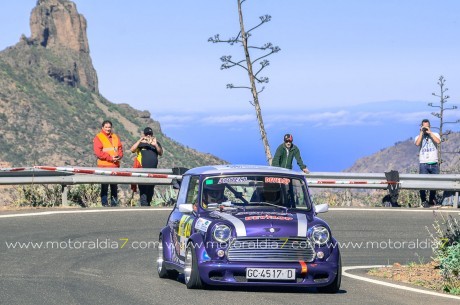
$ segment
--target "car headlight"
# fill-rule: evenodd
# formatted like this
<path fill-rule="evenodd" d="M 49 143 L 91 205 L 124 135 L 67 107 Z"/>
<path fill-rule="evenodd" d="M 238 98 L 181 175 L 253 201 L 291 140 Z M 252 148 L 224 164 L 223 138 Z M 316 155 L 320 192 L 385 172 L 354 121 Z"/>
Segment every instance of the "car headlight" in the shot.
<path fill-rule="evenodd" d="M 226 242 L 230 239 L 231 235 L 231 228 L 228 226 L 224 224 L 218 224 L 220 225 L 216 225 L 213 231 L 213 236 L 215 240 L 221 243 L 225 243 Z"/>
<path fill-rule="evenodd" d="M 330 239 L 330 235 L 329 231 L 326 227 L 322 226 L 317 226 L 313 227 L 311 234 L 312 241 L 317 245 L 322 246 L 326 244 Z"/>

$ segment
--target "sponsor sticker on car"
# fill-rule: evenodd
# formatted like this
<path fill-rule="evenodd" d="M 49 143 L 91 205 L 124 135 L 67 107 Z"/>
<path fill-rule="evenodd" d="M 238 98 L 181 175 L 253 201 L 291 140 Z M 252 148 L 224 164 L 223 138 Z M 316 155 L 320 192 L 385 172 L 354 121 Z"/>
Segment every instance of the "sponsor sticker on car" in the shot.
<path fill-rule="evenodd" d="M 209 226 L 211 223 L 211 221 L 207 219 L 203 218 L 199 218 L 196 222 L 195 225 L 195 229 L 199 230 L 200 231 L 207 232 L 207 230 Z"/>
<path fill-rule="evenodd" d="M 222 184 L 225 183 L 229 184 L 238 183 L 243 183 L 247 181 L 247 177 L 226 177 L 224 178 L 220 178 L 218 182 L 218 184 Z"/>
<path fill-rule="evenodd" d="M 281 220 L 290 221 L 294 219 L 291 217 L 282 216 L 274 215 L 256 215 L 252 216 L 246 216 L 245 219 L 246 221 L 253 220 Z"/>
<path fill-rule="evenodd" d="M 287 178 L 275 177 L 265 177 L 265 183 L 278 183 L 282 184 L 289 185 L 290 181 L 291 180 Z"/>

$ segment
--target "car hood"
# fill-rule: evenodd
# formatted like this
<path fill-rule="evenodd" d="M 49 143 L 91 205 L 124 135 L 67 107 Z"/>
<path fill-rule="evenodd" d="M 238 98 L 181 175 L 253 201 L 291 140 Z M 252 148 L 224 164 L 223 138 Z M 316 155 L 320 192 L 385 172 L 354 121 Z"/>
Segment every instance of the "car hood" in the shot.
<path fill-rule="evenodd" d="M 213 217 L 228 221 L 233 225 L 237 237 L 252 237 L 256 236 L 279 237 L 290 237 L 294 236 L 303 237 L 307 237 L 308 224 L 309 224 L 307 213 L 292 212 L 260 211 L 243 211 L 231 213 L 215 211 L 211 213 Z"/>

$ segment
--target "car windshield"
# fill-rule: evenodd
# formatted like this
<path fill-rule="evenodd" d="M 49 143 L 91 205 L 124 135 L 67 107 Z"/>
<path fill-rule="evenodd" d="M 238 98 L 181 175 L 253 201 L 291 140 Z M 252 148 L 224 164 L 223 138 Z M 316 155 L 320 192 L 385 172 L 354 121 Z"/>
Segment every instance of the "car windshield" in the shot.
<path fill-rule="evenodd" d="M 288 208 L 303 208 L 310 209 L 311 205 L 310 200 L 305 183 L 302 179 L 287 176 L 265 175 L 253 175 L 249 176 L 233 175 L 231 176 L 222 176 L 208 177 L 203 180 L 202 185 L 201 201 L 203 209 L 214 209 L 218 206 L 241 206 L 246 207 L 267 205 Z"/>

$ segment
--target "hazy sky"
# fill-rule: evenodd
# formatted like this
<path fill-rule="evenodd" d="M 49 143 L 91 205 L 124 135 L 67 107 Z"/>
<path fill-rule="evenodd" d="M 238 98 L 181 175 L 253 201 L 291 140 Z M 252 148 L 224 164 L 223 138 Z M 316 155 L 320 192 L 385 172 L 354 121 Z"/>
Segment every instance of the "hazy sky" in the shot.
<path fill-rule="evenodd" d="M 391 101 L 437 102 L 430 94 L 438 90 L 436 83 L 441 73 L 446 78 L 452 103 L 460 100 L 460 1 L 454 0 L 321 0 L 247 0 L 244 4 L 246 29 L 258 23 L 258 16 L 270 14 L 273 20 L 255 31 L 252 38 L 255 43 L 271 42 L 281 48 L 280 52 L 269 57 L 270 65 L 265 71 L 270 80 L 260 98 L 266 124 L 274 133 L 269 135 L 274 151 L 283 133 L 289 131 L 307 138 L 300 130 L 311 127 L 377 124 L 387 124 L 388 116 L 383 117 L 373 109 L 348 111 L 347 107 L 367 103 Z M 248 85 L 247 74 L 243 69 L 220 70 L 220 56 L 232 54 L 234 59 L 242 58 L 242 48 L 235 46 L 208 43 L 208 38 L 218 33 L 224 38 L 235 36 L 238 32 L 237 0 L 166 1 L 148 0 L 75 0 L 78 11 L 87 18 L 90 53 L 99 78 L 100 92 L 113 103 L 128 103 L 141 110 L 149 110 L 153 118 L 160 121 L 167 134 L 186 142 L 196 131 L 192 128 L 200 124 L 204 128 L 219 128 L 224 136 L 248 123 L 251 127 L 247 129 L 256 143 L 259 138 L 249 91 L 225 88 L 227 83 Z M 17 42 L 22 33 L 30 37 L 29 16 L 37 0 L 2 1 L 0 5 L 0 50 Z M 396 108 L 387 110 L 387 115 L 395 114 L 392 120 L 403 121 L 414 120 L 415 129 L 420 118 L 431 114 L 429 107 L 408 115 L 399 114 Z M 364 131 L 359 137 L 369 136 Z M 401 140 L 409 135 L 399 135 Z"/>

